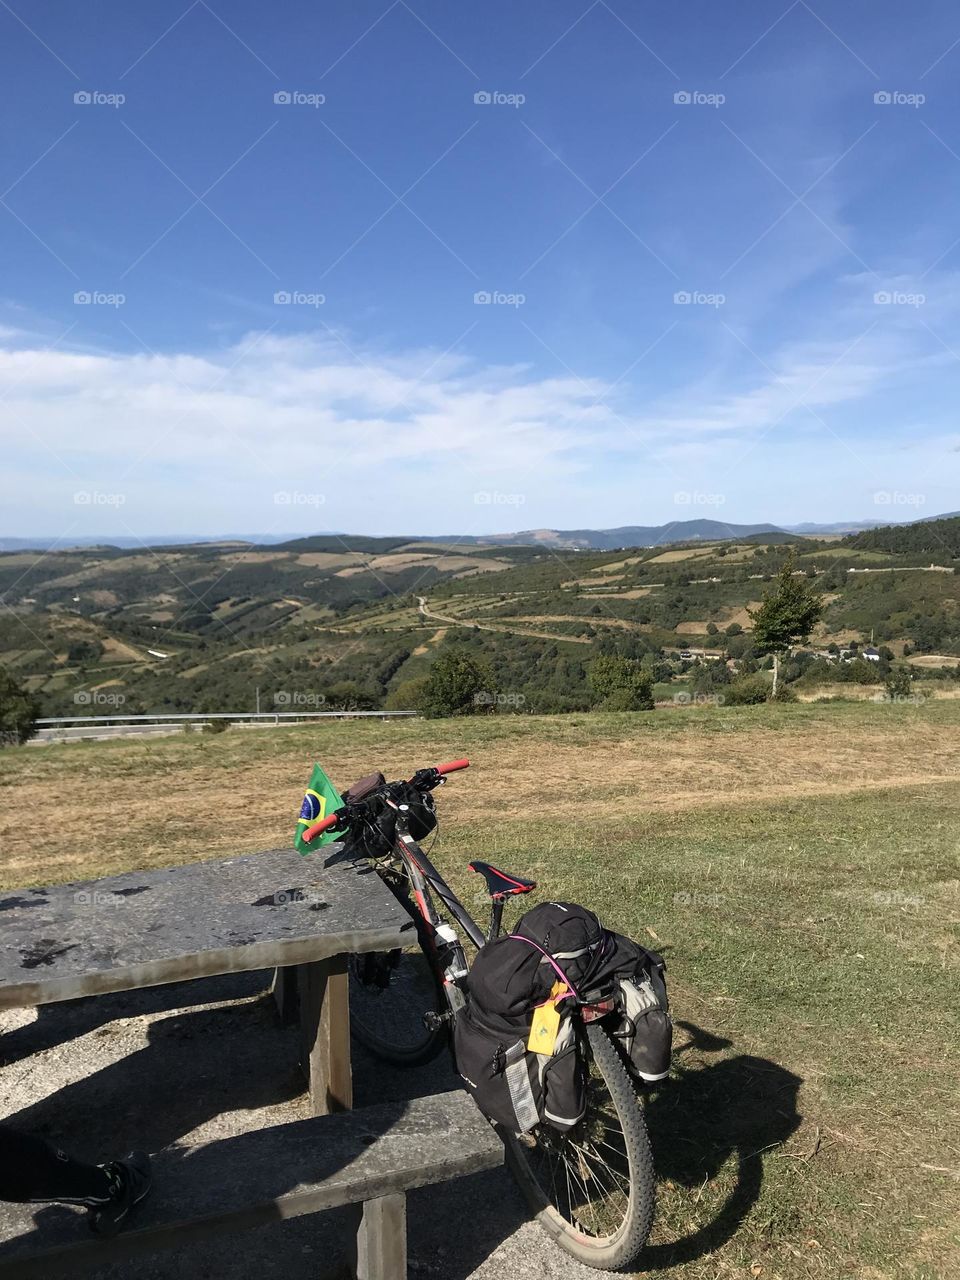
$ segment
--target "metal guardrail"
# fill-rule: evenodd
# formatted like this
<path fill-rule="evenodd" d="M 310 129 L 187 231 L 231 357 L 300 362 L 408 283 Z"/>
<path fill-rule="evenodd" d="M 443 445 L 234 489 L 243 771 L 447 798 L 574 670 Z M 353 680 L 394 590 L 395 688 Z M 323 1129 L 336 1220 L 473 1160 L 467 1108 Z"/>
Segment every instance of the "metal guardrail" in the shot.
<path fill-rule="evenodd" d="M 273 722 L 283 719 L 344 718 L 377 718 L 416 717 L 419 713 L 412 710 L 357 711 L 344 710 L 340 711 L 266 712 L 176 713 L 168 713 L 125 715 L 109 715 L 38 718 L 35 723 L 41 726 L 53 726 L 73 724 L 163 723 L 204 722 L 220 719 L 239 721 L 263 720 Z"/>

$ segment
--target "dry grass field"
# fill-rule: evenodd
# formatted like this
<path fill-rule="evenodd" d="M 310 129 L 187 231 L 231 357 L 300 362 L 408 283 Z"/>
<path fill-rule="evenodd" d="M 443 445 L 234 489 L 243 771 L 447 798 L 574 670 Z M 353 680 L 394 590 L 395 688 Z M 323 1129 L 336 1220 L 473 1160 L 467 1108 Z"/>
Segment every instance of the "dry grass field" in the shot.
<path fill-rule="evenodd" d="M 438 795 L 442 829 L 433 855 L 472 908 L 483 908 L 479 880 L 463 869 L 472 855 L 536 877 L 544 895 L 585 901 L 613 925 L 665 952 L 678 1031 L 675 1074 L 647 1103 L 661 1181 L 658 1222 L 644 1264 L 646 1272 L 670 1280 L 758 1277 L 776 1280 L 951 1280 L 960 1274 L 960 1028 L 958 1024 L 958 888 L 960 884 L 960 703 L 939 700 L 919 706 L 846 702 L 738 708 L 695 708 L 645 715 L 495 716 L 454 721 L 346 722 L 166 739 L 21 749 L 1 753 L 3 886 L 10 888 L 288 844 L 311 761 L 317 758 L 343 786 L 375 766 L 400 777 L 416 766 L 465 754 L 475 762 Z M 308 878 L 311 863 L 290 857 Z"/>

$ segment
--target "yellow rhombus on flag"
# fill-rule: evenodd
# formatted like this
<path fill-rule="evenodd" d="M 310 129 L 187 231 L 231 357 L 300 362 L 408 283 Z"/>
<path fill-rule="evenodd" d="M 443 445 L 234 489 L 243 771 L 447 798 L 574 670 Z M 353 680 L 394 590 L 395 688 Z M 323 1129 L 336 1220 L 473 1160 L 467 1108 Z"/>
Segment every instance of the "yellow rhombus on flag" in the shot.
<path fill-rule="evenodd" d="M 325 832 L 315 838 L 308 844 L 303 841 L 303 834 L 307 828 L 326 817 L 343 805 L 343 800 L 319 764 L 315 764 L 301 807 L 293 844 L 302 855 L 308 854 L 327 843 L 342 838 L 337 832 Z"/>

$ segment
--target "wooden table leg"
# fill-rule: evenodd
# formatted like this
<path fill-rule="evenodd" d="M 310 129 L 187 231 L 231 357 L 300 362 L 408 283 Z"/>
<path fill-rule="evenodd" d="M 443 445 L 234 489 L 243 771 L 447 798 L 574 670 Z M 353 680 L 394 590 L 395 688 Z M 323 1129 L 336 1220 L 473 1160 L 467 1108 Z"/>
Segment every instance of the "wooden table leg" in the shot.
<path fill-rule="evenodd" d="M 340 955 L 327 960 L 299 966 L 297 981 L 300 1009 L 301 1041 L 301 1064 L 308 1078 L 313 1115 L 321 1115 L 352 1108 L 352 1087 L 350 1049 L 348 957 Z"/>
<path fill-rule="evenodd" d="M 353 1263 L 354 1280 L 407 1280 L 406 1210 L 404 1193 L 389 1195 L 364 1203 Z"/>
<path fill-rule="evenodd" d="M 296 1021 L 298 1004 L 297 991 L 297 966 L 287 966 L 274 969 L 271 994 L 276 1005 L 282 1026 L 290 1026 Z"/>

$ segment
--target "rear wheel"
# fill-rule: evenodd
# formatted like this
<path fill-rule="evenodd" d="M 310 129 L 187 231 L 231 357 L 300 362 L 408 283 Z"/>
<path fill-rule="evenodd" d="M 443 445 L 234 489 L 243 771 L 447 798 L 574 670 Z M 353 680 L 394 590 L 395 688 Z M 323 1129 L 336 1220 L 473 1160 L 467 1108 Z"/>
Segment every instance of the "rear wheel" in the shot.
<path fill-rule="evenodd" d="M 433 1059 L 443 1048 L 446 1036 L 445 1023 L 430 1029 L 424 1018 L 442 1013 L 446 1006 L 439 978 L 425 950 L 422 921 L 407 892 L 405 882 L 392 875 L 385 875 L 384 880 L 414 921 L 416 931 L 411 930 L 411 941 L 405 948 L 350 957 L 350 1008 L 351 1030 L 356 1039 L 376 1057 L 399 1067 L 419 1066 Z"/>
<path fill-rule="evenodd" d="M 512 1135 L 506 1138 L 507 1160 L 533 1212 L 555 1242 L 585 1265 L 602 1270 L 624 1270 L 636 1263 L 652 1227 L 655 1204 L 655 1179 L 652 1154 L 642 1107 L 636 1089 L 615 1045 L 599 1023 L 586 1026 L 588 1057 L 587 1107 L 584 1119 L 566 1135 L 542 1125 L 535 1131 L 536 1145 L 528 1148 Z"/>

